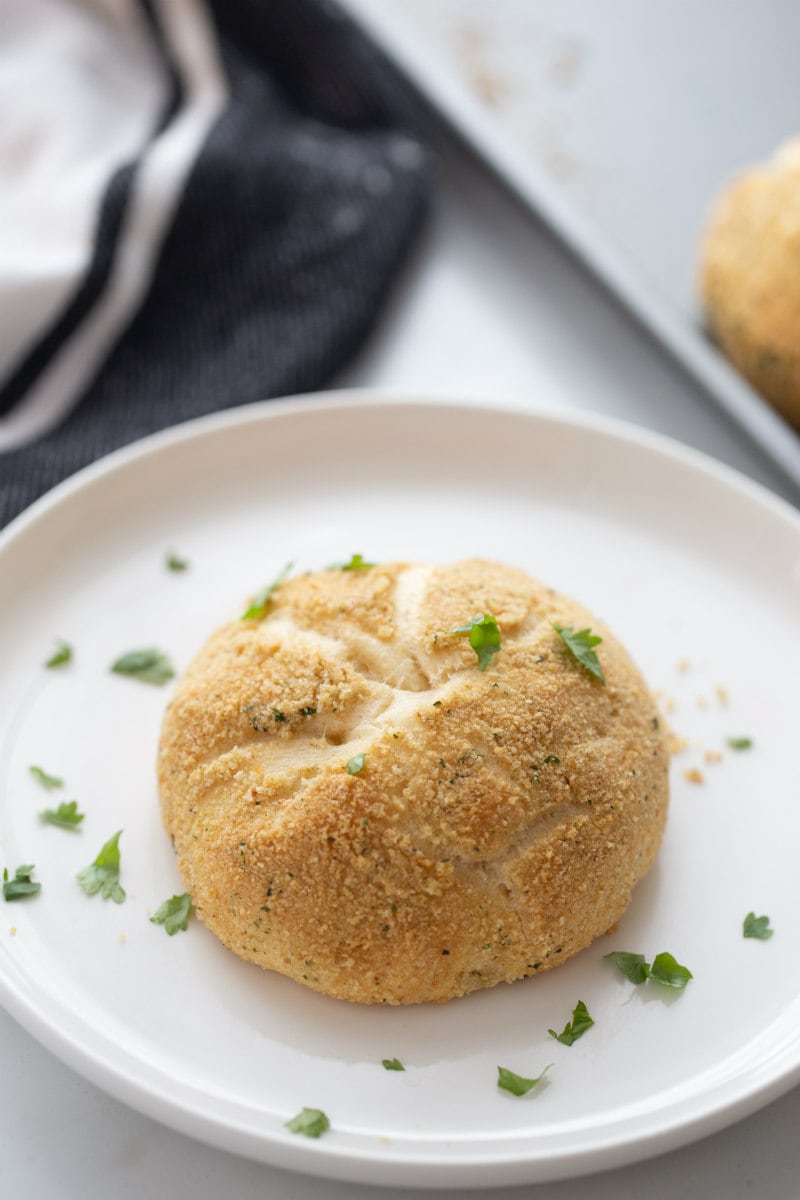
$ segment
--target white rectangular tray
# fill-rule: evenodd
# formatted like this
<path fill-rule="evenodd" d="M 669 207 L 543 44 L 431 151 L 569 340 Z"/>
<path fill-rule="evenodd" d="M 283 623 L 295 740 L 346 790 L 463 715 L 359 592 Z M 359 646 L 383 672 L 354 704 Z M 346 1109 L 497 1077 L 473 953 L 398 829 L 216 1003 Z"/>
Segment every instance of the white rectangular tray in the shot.
<path fill-rule="evenodd" d="M 594 4 L 581 0 L 496 0 L 491 4 L 458 0 L 342 0 L 446 122 L 616 295 L 644 328 L 657 338 L 799 488 L 800 484 L 800 437 L 730 366 L 705 335 L 695 293 L 697 247 L 709 206 L 724 181 L 748 163 L 767 157 L 777 143 L 796 131 L 799 92 L 795 48 L 800 42 L 800 7 L 789 0 L 729 0 L 725 5 L 674 0 L 670 4 L 623 0 Z"/>

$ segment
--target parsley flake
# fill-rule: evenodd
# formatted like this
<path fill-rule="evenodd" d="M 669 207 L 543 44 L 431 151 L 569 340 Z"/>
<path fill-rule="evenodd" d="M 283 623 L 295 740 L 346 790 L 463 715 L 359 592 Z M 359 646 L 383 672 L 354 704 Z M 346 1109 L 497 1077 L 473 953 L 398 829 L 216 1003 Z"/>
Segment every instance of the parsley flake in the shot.
<path fill-rule="evenodd" d="M 58 777 L 51 775 L 39 766 L 31 765 L 29 768 L 29 772 L 44 789 L 49 790 L 64 787 L 64 780 Z"/>
<path fill-rule="evenodd" d="M 608 960 L 612 960 L 615 964 L 631 982 L 637 985 L 645 982 L 649 976 L 650 966 L 646 961 L 643 955 L 635 953 L 617 951 L 603 956 Z"/>
<path fill-rule="evenodd" d="M 3 896 L 6 901 L 14 901 L 38 893 L 41 889 L 41 883 L 32 881 L 31 877 L 35 868 L 33 864 L 28 864 L 17 867 L 13 880 L 9 878 L 8 869 L 4 867 L 3 876 Z"/>
<path fill-rule="evenodd" d="M 330 570 L 353 571 L 366 570 L 374 568 L 377 564 L 373 562 L 366 561 L 361 554 L 353 553 L 349 562 L 332 564 L 326 569 Z"/>
<path fill-rule="evenodd" d="M 317 711 L 316 707 L 310 706 L 303 706 L 298 711 L 300 716 L 307 717 L 316 715 Z"/>
<path fill-rule="evenodd" d="M 239 619 L 243 620 L 259 619 L 264 616 L 276 590 L 287 577 L 293 568 L 294 562 L 288 562 L 272 582 L 264 587 L 253 597 L 249 606 Z"/>
<path fill-rule="evenodd" d="M 499 652 L 501 643 L 500 632 L 495 617 L 488 613 L 477 615 L 464 625 L 446 631 L 448 635 L 469 635 L 470 644 L 477 654 L 479 670 L 484 671 L 492 662 L 494 655 Z"/>
<path fill-rule="evenodd" d="M 62 639 L 57 639 L 57 649 L 43 665 L 49 669 L 55 669 L 61 667 L 70 663 L 73 657 L 73 649 L 71 645 Z"/>
<path fill-rule="evenodd" d="M 155 913 L 150 919 L 151 923 L 163 925 L 168 935 L 173 936 L 177 931 L 187 931 L 189 918 L 192 910 L 192 903 L 191 896 L 187 893 L 175 895 L 162 903 Z"/>
<path fill-rule="evenodd" d="M 180 557 L 173 552 L 169 552 L 165 558 L 165 564 L 168 570 L 177 573 L 186 571 L 190 565 L 188 560 Z"/>
<path fill-rule="evenodd" d="M 572 1021 L 567 1023 L 562 1033 L 558 1035 L 552 1028 L 548 1032 L 555 1040 L 569 1047 L 584 1034 L 595 1022 L 591 1017 L 584 1002 L 579 1000 L 572 1014 Z"/>
<path fill-rule="evenodd" d="M 331 1127 L 328 1118 L 324 1112 L 318 1109 L 304 1107 L 295 1117 L 284 1123 L 291 1132 L 314 1138 L 318 1138 Z"/>
<path fill-rule="evenodd" d="M 689 969 L 677 962 L 673 955 L 667 952 L 662 952 L 655 956 L 649 972 L 650 979 L 665 986 L 678 990 L 684 989 L 693 976 Z"/>
<path fill-rule="evenodd" d="M 729 748 L 735 751 L 745 751 L 752 748 L 754 743 L 752 738 L 745 736 L 732 736 L 726 738 L 726 743 Z"/>
<path fill-rule="evenodd" d="M 348 774 L 354 775 L 360 773 L 364 766 L 367 753 L 363 752 L 352 757 L 347 763 L 345 768 Z"/>
<path fill-rule="evenodd" d="M 398 1058 L 394 1058 L 390 1059 L 382 1059 L 382 1065 L 386 1071 L 405 1071 L 405 1068 Z"/>
<path fill-rule="evenodd" d="M 284 712 L 278 709 L 277 707 L 271 706 L 270 710 L 273 714 L 274 721 L 278 723 L 283 723 L 287 722 L 287 718 Z"/>
<path fill-rule="evenodd" d="M 575 632 L 571 627 L 563 627 L 552 621 L 552 626 L 558 634 L 569 651 L 582 667 L 605 685 L 605 678 L 597 656 L 593 647 L 602 643 L 602 638 L 591 633 L 589 628 Z"/>
<path fill-rule="evenodd" d="M 677 962 L 673 955 L 667 952 L 657 954 L 651 965 L 646 962 L 643 955 L 624 952 L 613 952 L 603 957 L 613 960 L 631 982 L 638 985 L 649 980 L 676 990 L 682 990 L 693 977 L 692 973 L 688 968 Z"/>
<path fill-rule="evenodd" d="M 743 922 L 743 937 L 761 940 L 767 940 L 773 936 L 774 931 L 769 925 L 769 917 L 765 915 L 756 917 L 755 913 L 751 911 L 746 916 Z"/>
<path fill-rule="evenodd" d="M 155 648 L 130 651 L 118 658 L 110 667 L 110 672 L 137 679 L 143 682 L 159 686 L 165 684 L 174 677 L 175 671 L 168 657 L 162 652 Z"/>
<path fill-rule="evenodd" d="M 532 1090 L 535 1086 L 541 1082 L 552 1064 L 548 1064 L 538 1076 L 533 1078 L 526 1078 L 502 1066 L 498 1066 L 498 1074 L 497 1087 L 517 1096 L 523 1096 Z"/>
<path fill-rule="evenodd" d="M 123 830 L 120 830 L 103 845 L 97 856 L 90 865 L 78 872 L 76 879 L 89 897 L 100 891 L 103 899 L 111 899 L 118 904 L 125 900 L 125 892 L 119 883 L 120 862 L 119 839 Z"/>
<path fill-rule="evenodd" d="M 78 831 L 85 814 L 78 811 L 77 800 L 60 803 L 57 809 L 46 809 L 40 812 L 39 816 L 42 821 L 63 829 L 74 831 Z"/>

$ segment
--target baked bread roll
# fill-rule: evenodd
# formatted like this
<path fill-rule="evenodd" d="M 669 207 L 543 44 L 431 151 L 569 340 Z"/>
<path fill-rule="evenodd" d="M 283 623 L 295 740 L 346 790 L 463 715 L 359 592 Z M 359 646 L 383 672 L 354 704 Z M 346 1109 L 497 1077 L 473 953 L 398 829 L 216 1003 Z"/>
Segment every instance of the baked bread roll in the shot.
<path fill-rule="evenodd" d="M 728 358 L 750 383 L 789 421 L 800 429 L 800 158 L 800 138 L 794 138 L 782 145 L 770 161 L 748 170 L 726 187 L 715 206 L 704 242 L 701 267 L 701 287 L 711 331 Z"/>
<path fill-rule="evenodd" d="M 400 1004 L 447 1000 L 486 986 L 548 971 L 588 945 L 618 920 L 657 852 L 668 809 L 668 754 L 653 699 L 635 666 L 615 637 L 583 608 L 513 568 L 478 559 L 445 566 L 395 564 L 303 574 L 277 586 L 263 616 L 231 622 L 215 633 L 190 666 L 165 717 L 158 761 L 165 826 L 175 842 L 180 871 L 202 921 L 236 954 L 332 996 L 363 1003 Z M 597 653 L 605 683 L 580 663 L 554 626 L 602 635 Z M 492 643 L 493 616 L 501 647 L 472 648 L 483 632 Z M 475 615 L 489 614 L 474 638 L 466 628 Z"/>

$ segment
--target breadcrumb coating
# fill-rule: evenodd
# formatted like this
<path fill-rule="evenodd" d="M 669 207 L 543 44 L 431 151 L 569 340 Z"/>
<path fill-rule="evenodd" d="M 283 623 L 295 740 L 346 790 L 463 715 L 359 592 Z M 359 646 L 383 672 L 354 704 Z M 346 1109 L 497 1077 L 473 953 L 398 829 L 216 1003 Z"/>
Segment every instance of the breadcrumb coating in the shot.
<path fill-rule="evenodd" d="M 667 815 L 668 755 L 654 700 L 628 655 L 610 632 L 584 609 L 518 570 L 479 559 L 444 566 L 390 564 L 357 571 L 324 571 L 287 580 L 278 588 L 263 619 L 231 622 L 213 635 L 187 671 L 165 716 L 158 761 L 163 817 L 199 917 L 234 953 L 330 995 L 357 1002 L 399 1004 L 444 1000 L 548 970 L 571 957 L 615 924 L 656 855 Z M 501 632 L 501 649 L 483 672 L 468 638 L 446 633 L 480 613 L 493 613 Z M 550 622 L 599 633 L 605 687 L 571 656 Z M 362 753 L 362 769 L 348 773 L 348 762 Z"/>

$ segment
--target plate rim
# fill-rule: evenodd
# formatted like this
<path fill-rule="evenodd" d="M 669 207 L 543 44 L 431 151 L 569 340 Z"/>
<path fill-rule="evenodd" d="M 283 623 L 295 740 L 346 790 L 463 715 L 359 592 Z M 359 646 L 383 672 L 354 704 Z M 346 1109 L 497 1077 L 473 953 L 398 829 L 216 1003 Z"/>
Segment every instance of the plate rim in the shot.
<path fill-rule="evenodd" d="M 383 1144 L 340 1145 L 334 1142 L 287 1142 L 285 1135 L 267 1129 L 259 1136 L 237 1127 L 233 1115 L 203 1111 L 195 1100 L 161 1092 L 148 1067 L 137 1076 L 121 1061 L 110 1061 L 89 1044 L 71 1041 L 55 1024 L 46 1007 L 30 1001 L 9 973 L 0 971 L 0 994 L 10 1015 L 61 1061 L 119 1100 L 189 1137 L 275 1165 L 328 1178 L 367 1183 L 449 1187 L 529 1183 L 576 1176 L 631 1163 L 697 1140 L 740 1119 L 791 1089 L 800 1079 L 800 1063 L 715 1106 L 711 1112 L 692 1113 L 645 1133 L 620 1130 L 610 1145 L 587 1145 L 570 1152 L 542 1147 L 525 1155 L 522 1133 L 502 1145 L 473 1150 L 463 1146 L 457 1158 L 443 1154 L 439 1145 L 416 1142 L 408 1157 Z M 474 397 L 426 396 L 399 389 L 347 389 L 257 402 L 180 423 L 124 446 L 86 466 L 48 491 L 0 531 L 0 555 L 76 492 L 165 448 L 206 438 L 235 427 L 326 410 L 401 409 L 463 411 L 491 416 L 500 413 L 522 421 L 599 434 L 635 448 L 644 448 L 745 498 L 785 523 L 800 537 L 800 513 L 788 502 L 735 469 L 673 439 L 618 419 L 546 407 L 522 408 L 517 404 Z M 123 1058 L 136 1058 L 124 1049 Z"/>
<path fill-rule="evenodd" d="M 78 489 L 150 453 L 182 441 L 209 436 L 220 429 L 290 415 L 301 406 L 311 413 L 328 409 L 379 408 L 460 409 L 548 422 L 580 430 L 589 430 L 650 451 L 712 477 L 723 485 L 744 492 L 748 498 L 772 508 L 778 514 L 800 522 L 800 508 L 741 470 L 673 436 L 638 425 L 626 419 L 582 409 L 538 402 L 532 398 L 527 406 L 507 396 L 414 391 L 400 387 L 353 387 L 291 394 L 259 400 L 194 417 L 156 431 L 111 450 L 59 481 L 19 512 L 0 531 L 0 551 L 4 551 L 6 541 Z"/>

